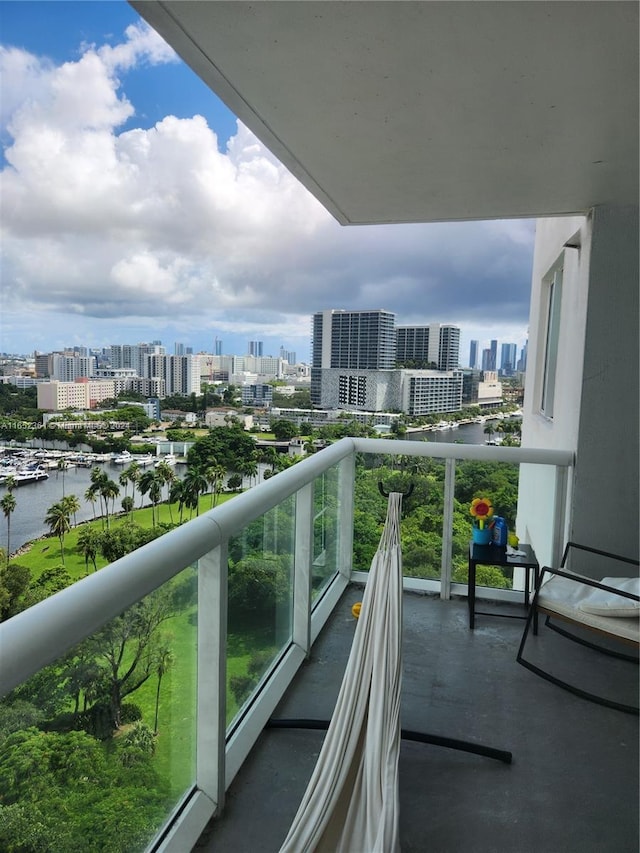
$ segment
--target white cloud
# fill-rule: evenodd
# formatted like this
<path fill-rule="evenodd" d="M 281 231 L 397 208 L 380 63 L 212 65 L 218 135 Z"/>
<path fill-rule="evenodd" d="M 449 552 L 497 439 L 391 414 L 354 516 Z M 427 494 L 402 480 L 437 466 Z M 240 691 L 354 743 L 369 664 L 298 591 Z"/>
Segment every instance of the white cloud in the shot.
<path fill-rule="evenodd" d="M 4 126 L 10 135 L 1 176 L 4 307 L 8 311 L 36 313 L 54 311 L 91 318 L 113 320 L 114 332 L 123 321 L 182 323 L 185 328 L 271 335 L 301 341 L 308 337 L 310 312 L 330 307 L 383 307 L 397 312 L 399 322 L 500 322 L 513 329 L 526 324 L 533 229 L 530 221 L 342 228 L 241 123 L 226 152 L 219 152 L 217 136 L 201 115 L 183 120 L 169 115 L 150 128 L 120 129 L 135 114 L 116 74 L 140 65 L 175 61 L 175 55 L 147 26 L 130 27 L 121 45 L 88 47 L 77 61 L 56 66 L 11 47 L 0 52 L 5 107 Z"/>

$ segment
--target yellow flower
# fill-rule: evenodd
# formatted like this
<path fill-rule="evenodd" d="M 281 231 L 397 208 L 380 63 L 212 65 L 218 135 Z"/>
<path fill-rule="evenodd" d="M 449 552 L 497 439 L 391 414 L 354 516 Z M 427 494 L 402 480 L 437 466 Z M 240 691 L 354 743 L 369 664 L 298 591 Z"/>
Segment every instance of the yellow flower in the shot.
<path fill-rule="evenodd" d="M 485 497 L 473 499 L 470 508 L 471 515 L 478 520 L 480 529 L 483 529 L 485 521 L 493 515 L 493 507 L 490 499 Z"/>

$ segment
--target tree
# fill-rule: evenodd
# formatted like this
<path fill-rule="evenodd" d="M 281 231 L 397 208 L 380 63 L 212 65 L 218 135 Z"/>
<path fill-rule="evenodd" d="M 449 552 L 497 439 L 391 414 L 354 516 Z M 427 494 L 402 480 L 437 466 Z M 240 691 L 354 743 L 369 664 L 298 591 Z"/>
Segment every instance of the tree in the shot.
<path fill-rule="evenodd" d="M 169 507 L 173 502 L 178 502 L 178 506 L 180 515 L 180 523 L 182 523 L 183 510 L 184 506 L 184 493 L 183 484 L 181 480 L 176 479 L 170 486 L 169 499 Z"/>
<path fill-rule="evenodd" d="M 158 663 L 157 651 L 158 629 L 171 615 L 169 592 L 165 589 L 159 589 L 112 621 L 88 641 L 103 670 L 108 692 L 104 699 L 108 702 L 111 722 L 115 729 L 120 729 L 123 699 L 134 692 L 156 672 Z"/>
<path fill-rule="evenodd" d="M 96 519 L 95 504 L 96 500 L 98 499 L 97 494 L 96 485 L 90 485 L 86 490 L 84 494 L 84 499 L 92 504 L 92 508 L 94 520 Z"/>
<path fill-rule="evenodd" d="M 140 508 L 144 505 L 144 498 L 149 492 L 154 481 L 155 474 L 154 470 L 148 470 L 141 474 L 138 484 L 138 488 L 141 498 Z"/>
<path fill-rule="evenodd" d="M 15 511 L 17 504 L 16 498 L 14 496 L 11 492 L 7 492 L 0 501 L 0 506 L 7 521 L 7 539 L 6 560 L 6 564 L 8 568 L 10 557 L 10 526 L 11 514 Z"/>
<path fill-rule="evenodd" d="M 204 471 L 204 476 L 211 488 L 211 509 L 215 506 L 221 489 L 225 473 L 224 468 L 218 464 L 212 463 Z"/>
<path fill-rule="evenodd" d="M 74 526 L 77 526 L 77 520 L 76 516 L 81 507 L 80 501 L 76 495 L 69 495 L 62 498 L 61 503 L 64 503 L 67 508 L 71 517 L 72 514 L 74 518 Z"/>
<path fill-rule="evenodd" d="M 99 490 L 101 496 L 104 501 L 106 521 L 106 527 L 109 528 L 109 508 L 108 501 L 112 500 L 112 510 L 120 491 L 119 485 L 105 475 L 105 479 L 101 482 Z"/>
<path fill-rule="evenodd" d="M 276 440 L 281 441 L 290 440 L 298 434 L 298 429 L 295 424 L 290 421 L 281 419 L 272 422 L 270 426 L 272 432 L 274 433 Z"/>
<path fill-rule="evenodd" d="M 208 484 L 206 478 L 200 469 L 196 467 L 189 467 L 183 481 L 183 493 L 185 505 L 191 510 L 196 509 L 199 516 L 199 495 L 206 492 Z"/>
<path fill-rule="evenodd" d="M 174 657 L 171 650 L 168 646 L 164 645 L 157 650 L 157 662 L 156 666 L 157 682 L 155 701 L 154 728 L 153 731 L 157 736 L 158 730 L 159 706 L 162 679 L 174 661 Z"/>
<path fill-rule="evenodd" d="M 67 505 L 63 500 L 52 505 L 49 509 L 45 518 L 45 522 L 49 527 L 51 535 L 55 535 L 59 538 L 62 563 L 65 564 L 64 551 L 64 536 L 71 529 L 70 518 L 70 513 Z"/>
<path fill-rule="evenodd" d="M 133 497 L 129 496 L 125 496 L 121 501 L 121 505 L 123 510 L 127 515 L 131 515 L 134 507 L 134 501 Z"/>
<path fill-rule="evenodd" d="M 68 463 L 64 458 L 60 458 L 57 463 L 57 470 L 62 473 L 62 495 L 64 499 L 65 493 L 65 473 L 68 467 Z"/>
<path fill-rule="evenodd" d="M 100 547 L 101 535 L 97 529 L 92 525 L 84 525 L 78 536 L 78 548 L 83 556 L 85 561 L 85 568 L 88 572 L 88 565 L 90 559 L 93 564 L 94 571 L 97 570 L 96 558 Z"/>
<path fill-rule="evenodd" d="M 237 491 L 241 490 L 242 486 L 243 479 L 240 474 L 234 473 L 228 479 L 227 484 L 229 488 L 233 491 Z"/>

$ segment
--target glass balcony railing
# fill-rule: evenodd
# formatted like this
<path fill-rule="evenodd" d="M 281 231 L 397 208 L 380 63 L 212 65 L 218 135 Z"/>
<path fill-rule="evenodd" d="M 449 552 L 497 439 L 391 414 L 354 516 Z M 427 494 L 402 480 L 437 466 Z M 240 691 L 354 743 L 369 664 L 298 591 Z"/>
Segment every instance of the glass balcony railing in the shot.
<path fill-rule="evenodd" d="M 570 452 L 420 443 L 382 439 L 345 439 L 41 602 L 0 625 L 3 700 L 0 704 L 0 848 L 10 850 L 26 832 L 34 850 L 97 851 L 189 850 L 210 818 L 223 808 L 225 792 L 287 688 L 351 577 L 365 582 L 387 506 L 377 487 L 405 491 L 412 482 L 402 536 L 406 587 L 439 593 L 442 598 L 466 593 L 466 560 L 470 526 L 459 510 L 483 484 L 487 466 L 499 466 L 505 489 L 517 491 L 520 465 L 544 466 L 545 515 L 551 547 L 559 551 L 564 527 L 568 472 L 573 460 Z M 493 595 L 515 600 L 518 578 L 495 578 Z"/>

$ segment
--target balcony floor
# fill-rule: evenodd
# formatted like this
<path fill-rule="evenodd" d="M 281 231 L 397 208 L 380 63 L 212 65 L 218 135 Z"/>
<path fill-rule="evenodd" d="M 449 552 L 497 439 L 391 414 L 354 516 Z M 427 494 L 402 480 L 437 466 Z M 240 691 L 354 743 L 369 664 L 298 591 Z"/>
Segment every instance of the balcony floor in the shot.
<path fill-rule="evenodd" d="M 638 718 L 579 699 L 537 677 L 515 662 L 523 621 L 477 615 L 475 632 L 468 629 L 466 600 L 443 601 L 431 596 L 404 594 L 404 675 L 402 698 L 402 727 L 474 741 L 513 751 L 512 765 L 444 748 L 403 741 L 400 759 L 400 830 L 402 850 L 438 853 L 499 852 L 638 853 Z M 293 819 L 320 750 L 325 732 L 302 730 L 265 730 L 230 788 L 223 815 L 209 825 L 195 850 L 237 853 L 270 853 L 278 850 Z M 316 643 L 309 661 L 302 668 L 274 716 L 330 718 L 356 625 L 349 608 L 362 597 L 362 588 L 350 585 Z M 580 650 L 582 666 L 591 670 L 607 661 L 593 651 Z M 482 605 L 480 609 L 513 614 L 520 612 L 513 605 Z M 628 664 L 630 690 L 637 695 L 637 670 Z"/>

